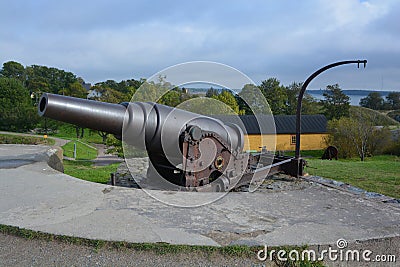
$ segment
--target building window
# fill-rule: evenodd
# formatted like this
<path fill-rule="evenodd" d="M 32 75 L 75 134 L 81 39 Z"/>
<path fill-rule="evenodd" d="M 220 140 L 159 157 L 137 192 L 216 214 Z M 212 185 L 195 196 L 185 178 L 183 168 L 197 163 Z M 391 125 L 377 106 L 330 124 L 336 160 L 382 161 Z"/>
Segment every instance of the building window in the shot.
<path fill-rule="evenodd" d="M 291 145 L 295 145 L 296 143 L 296 135 L 291 135 L 290 138 L 290 143 Z"/>

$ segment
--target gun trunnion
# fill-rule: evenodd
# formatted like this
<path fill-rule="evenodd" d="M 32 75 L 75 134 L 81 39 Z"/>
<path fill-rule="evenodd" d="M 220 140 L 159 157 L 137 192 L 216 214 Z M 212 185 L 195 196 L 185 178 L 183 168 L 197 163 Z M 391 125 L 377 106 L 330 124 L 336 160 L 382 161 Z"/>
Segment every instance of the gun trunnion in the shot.
<path fill-rule="evenodd" d="M 269 175 L 282 171 L 290 175 L 295 176 L 302 174 L 303 160 L 289 157 L 278 157 L 266 151 L 254 154 L 243 152 L 244 142 L 244 134 L 238 125 L 231 123 L 224 123 L 220 120 L 206 116 L 159 104 L 148 102 L 135 102 L 115 104 L 46 93 L 41 97 L 38 107 L 38 114 L 45 117 L 112 134 L 118 139 L 122 139 L 126 145 L 146 150 L 149 157 L 149 168 L 147 174 L 147 179 L 151 180 L 163 178 L 164 182 L 177 186 L 184 190 L 209 191 L 228 191 L 232 189 L 264 178 Z M 297 169 L 301 166 L 301 170 Z"/>

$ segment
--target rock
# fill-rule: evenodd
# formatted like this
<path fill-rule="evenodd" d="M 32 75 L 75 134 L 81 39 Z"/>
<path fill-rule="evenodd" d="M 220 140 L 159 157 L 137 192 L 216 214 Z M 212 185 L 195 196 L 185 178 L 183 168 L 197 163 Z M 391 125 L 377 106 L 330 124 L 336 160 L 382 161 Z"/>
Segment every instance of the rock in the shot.
<path fill-rule="evenodd" d="M 133 188 L 140 188 L 139 184 L 143 184 L 146 178 L 146 174 L 148 166 L 148 158 L 133 158 L 128 160 L 129 164 L 129 169 L 126 162 L 121 163 L 117 170 L 115 174 L 115 185 L 117 186 Z"/>

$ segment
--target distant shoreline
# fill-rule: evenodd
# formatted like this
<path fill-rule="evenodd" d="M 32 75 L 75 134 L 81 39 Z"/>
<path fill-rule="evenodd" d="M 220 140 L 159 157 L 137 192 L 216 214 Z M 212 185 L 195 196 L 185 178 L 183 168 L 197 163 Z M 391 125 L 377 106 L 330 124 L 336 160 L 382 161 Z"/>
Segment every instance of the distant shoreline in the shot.
<path fill-rule="evenodd" d="M 363 90 L 343 90 L 343 93 L 350 97 L 350 104 L 354 106 L 359 106 L 360 100 L 363 98 L 367 97 L 369 93 L 374 92 L 379 92 L 382 98 L 385 98 L 389 93 L 394 91 L 383 91 Z M 309 94 L 313 97 L 318 100 L 320 100 L 324 99 L 323 94 L 326 91 L 321 89 L 322 90 L 307 90 L 308 95 Z"/>
<path fill-rule="evenodd" d="M 360 101 L 361 99 L 366 97 L 369 93 L 374 92 L 379 92 L 382 97 L 384 98 L 391 92 L 396 92 L 394 91 L 387 91 L 371 90 L 367 90 L 359 89 L 361 90 L 356 90 L 352 89 L 354 90 L 343 90 L 343 93 L 350 97 L 350 104 L 354 106 L 359 106 Z M 311 90 L 307 90 L 307 93 L 311 95 L 313 97 L 318 100 L 320 100 L 324 99 L 323 94 L 325 91 L 325 89 L 309 89 Z M 190 93 L 193 94 L 201 95 L 205 95 L 207 91 L 210 88 L 187 88 Z M 242 90 L 240 89 L 232 89 L 233 92 L 238 93 Z M 224 89 L 218 88 L 213 88 L 219 91 L 223 90 Z"/>
<path fill-rule="evenodd" d="M 395 91 L 389 91 L 371 90 L 362 90 L 364 89 L 357 90 L 353 89 L 351 90 L 343 90 L 343 94 L 344 93 L 349 96 L 354 95 L 362 96 L 360 95 L 367 96 L 369 93 L 374 92 L 379 92 L 383 98 L 384 97 L 386 96 L 390 93 Z M 313 94 L 320 94 L 322 95 L 324 93 L 325 89 L 310 89 L 312 90 L 307 90 L 308 93 Z"/>
<path fill-rule="evenodd" d="M 380 93 L 382 97 L 387 96 L 388 94 L 392 92 L 396 92 L 395 90 L 387 91 L 388 90 L 383 91 L 379 90 L 375 90 L 355 89 L 348 89 L 350 90 L 343 89 L 345 90 L 341 90 L 348 96 L 353 95 L 365 95 L 365 96 L 372 92 L 378 92 Z M 206 93 L 210 88 L 192 88 L 188 87 L 189 92 L 196 94 Z M 310 89 L 305 92 L 307 92 L 311 94 L 320 94 L 322 95 L 324 93 L 325 89 Z M 240 89 L 232 89 L 233 92 L 238 93 L 242 90 Z M 212 88 L 219 91 L 225 90 L 222 88 Z"/>

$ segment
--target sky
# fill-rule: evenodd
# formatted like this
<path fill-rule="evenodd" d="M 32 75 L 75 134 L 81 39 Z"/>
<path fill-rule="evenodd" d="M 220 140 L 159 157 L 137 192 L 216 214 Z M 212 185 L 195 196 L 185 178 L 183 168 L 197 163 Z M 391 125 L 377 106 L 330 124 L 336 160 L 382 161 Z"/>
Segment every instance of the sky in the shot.
<path fill-rule="evenodd" d="M 117 0 L 111 1 L 51 0 L 0 0 L 0 64 L 13 60 L 25 65 L 45 65 L 73 72 L 87 82 L 94 83 L 111 79 L 115 80 L 147 78 L 164 69 L 177 64 L 193 61 L 212 61 L 228 65 L 244 73 L 257 84 L 270 77 L 276 77 L 285 86 L 295 81 L 300 83 L 320 67 L 340 60 L 368 59 L 367 69 L 357 69 L 356 65 L 341 66 L 321 74 L 310 84 L 309 89 L 318 89 L 337 83 L 344 89 L 359 89 L 400 91 L 400 0 L 303 0 L 283 0 L 279 1 L 265 0 L 229 0 L 199 1 L 193 0 L 159 1 Z"/>

